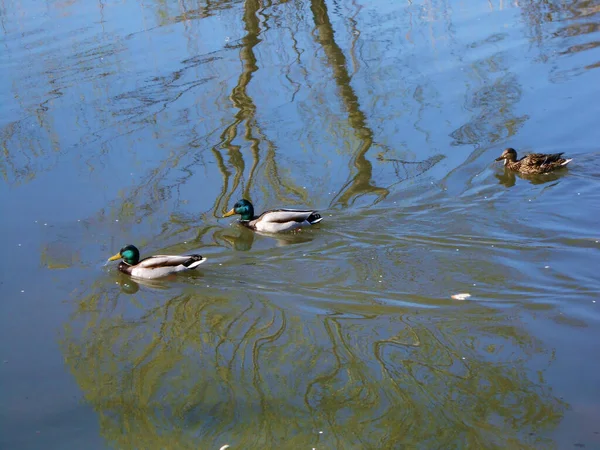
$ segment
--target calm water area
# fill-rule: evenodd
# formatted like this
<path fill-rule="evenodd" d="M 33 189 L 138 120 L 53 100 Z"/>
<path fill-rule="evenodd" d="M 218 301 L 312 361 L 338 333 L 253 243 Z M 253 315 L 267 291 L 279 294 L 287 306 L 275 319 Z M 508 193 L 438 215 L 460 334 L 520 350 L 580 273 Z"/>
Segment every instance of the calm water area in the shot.
<path fill-rule="evenodd" d="M 600 0 L 419 0 L 165 1 L 0 0 L 0 347 L 0 449 L 25 449 L 231 449 L 600 449 Z M 255 234 L 222 215 L 244 196 L 260 211 L 278 207 L 319 209 L 325 220 L 310 229 L 277 237 Z M 136 244 L 144 255 L 200 253 L 209 260 L 193 272 L 151 282 L 134 282 L 105 261 L 126 244 Z M 573 160 L 568 169 L 546 176 L 516 176 L 494 161 L 507 146 L 522 152 L 563 152 Z"/>

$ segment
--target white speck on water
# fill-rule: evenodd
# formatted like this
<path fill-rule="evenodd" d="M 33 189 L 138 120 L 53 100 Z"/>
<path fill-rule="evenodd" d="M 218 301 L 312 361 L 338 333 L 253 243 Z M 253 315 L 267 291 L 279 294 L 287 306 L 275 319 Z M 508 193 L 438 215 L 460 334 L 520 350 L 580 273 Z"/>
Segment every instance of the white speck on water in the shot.
<path fill-rule="evenodd" d="M 115 219 L 115 222 L 119 222 L 119 220 L 117 219 Z"/>
<path fill-rule="evenodd" d="M 231 446 L 228 445 L 224 445 L 218 450 L 225 450 Z"/>
<path fill-rule="evenodd" d="M 487 199 L 487 196 L 484 196 L 484 199 Z"/>
<path fill-rule="evenodd" d="M 382 280 L 377 281 L 380 283 L 382 283 Z"/>
<path fill-rule="evenodd" d="M 580 194 L 578 191 L 577 195 L 581 195 Z"/>
<path fill-rule="evenodd" d="M 374 257 L 373 257 L 370 259 L 374 260 Z"/>
<path fill-rule="evenodd" d="M 323 434 L 323 431 L 319 431 L 319 434 Z"/>
<path fill-rule="evenodd" d="M 543 267 L 545 268 L 546 269 L 550 268 L 551 267 L 547 265 Z"/>
<path fill-rule="evenodd" d="M 18 244 L 18 245 L 20 248 L 22 244 Z"/>
<path fill-rule="evenodd" d="M 24 293 L 26 291 L 22 290 L 21 289 L 21 293 Z"/>
<path fill-rule="evenodd" d="M 598 239 L 597 241 L 596 239 L 595 243 L 599 243 Z"/>
<path fill-rule="evenodd" d="M 457 253 L 459 250 L 460 249 L 456 249 Z"/>
<path fill-rule="evenodd" d="M 306 189 L 306 186 L 303 186 L 303 189 Z"/>
<path fill-rule="evenodd" d="M 492 249 L 494 246 L 495 245 L 491 245 Z"/>
<path fill-rule="evenodd" d="M 381 275 L 378 277 L 382 278 L 382 275 Z"/>
<path fill-rule="evenodd" d="M 184 244 L 187 244 L 187 241 L 184 241 Z"/>
<path fill-rule="evenodd" d="M 455 294 L 451 296 L 452 299 L 459 300 L 465 300 L 472 296 L 468 293 L 458 293 L 460 294 Z"/>
<path fill-rule="evenodd" d="M 210 288 L 210 285 L 206 285 L 207 288 Z"/>
<path fill-rule="evenodd" d="M 596 303 L 596 300 L 591 301 L 594 303 Z"/>
<path fill-rule="evenodd" d="M 219 266 L 222 266 L 222 263 L 219 263 Z"/>
<path fill-rule="evenodd" d="M 35 219 L 34 223 L 38 223 L 37 219 L 36 221 Z"/>
<path fill-rule="evenodd" d="M 464 357 L 460 358 L 463 360 L 466 360 L 466 358 Z"/>
<path fill-rule="evenodd" d="M 78 219 L 77 222 L 80 222 L 80 219 Z"/>
<path fill-rule="evenodd" d="M 45 223 L 44 222 L 44 226 L 47 226 L 49 224 Z"/>
<path fill-rule="evenodd" d="M 531 202 L 533 200 L 529 199 L 528 202 Z"/>
<path fill-rule="evenodd" d="M 476 286 L 475 282 L 474 284 L 473 282 L 473 286 Z"/>
<path fill-rule="evenodd" d="M 225 42 L 229 42 L 230 38 L 228 35 L 225 39 Z"/>
<path fill-rule="evenodd" d="M 304 257 L 308 255 L 304 254 L 303 254 Z"/>

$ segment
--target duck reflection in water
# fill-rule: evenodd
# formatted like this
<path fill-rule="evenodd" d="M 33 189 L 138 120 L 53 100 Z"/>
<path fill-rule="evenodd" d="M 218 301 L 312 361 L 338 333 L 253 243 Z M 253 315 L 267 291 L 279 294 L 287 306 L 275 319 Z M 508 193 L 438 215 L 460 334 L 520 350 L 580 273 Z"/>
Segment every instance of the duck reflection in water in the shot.
<path fill-rule="evenodd" d="M 225 229 L 215 232 L 215 239 L 224 241 L 236 251 L 249 251 L 255 243 L 256 235 L 268 237 L 275 240 L 277 247 L 309 242 L 315 238 L 309 230 L 300 230 L 292 232 L 273 234 L 253 231 L 239 224 L 235 223 L 231 228 Z"/>
<path fill-rule="evenodd" d="M 537 185 L 546 183 L 556 181 L 564 175 L 564 173 L 558 172 L 554 172 L 542 174 L 524 174 L 519 172 L 515 172 L 505 167 L 502 173 L 496 173 L 495 176 L 499 181 L 499 183 L 509 188 L 515 185 L 517 177 L 528 181 L 532 184 Z"/>
<path fill-rule="evenodd" d="M 131 295 L 136 294 L 139 290 L 141 285 L 148 288 L 155 289 L 165 290 L 169 287 L 167 283 L 169 279 L 173 280 L 177 278 L 175 275 L 165 277 L 160 280 L 133 279 L 133 278 L 122 275 L 120 275 L 116 283 L 121 287 L 121 291 L 126 294 Z"/>

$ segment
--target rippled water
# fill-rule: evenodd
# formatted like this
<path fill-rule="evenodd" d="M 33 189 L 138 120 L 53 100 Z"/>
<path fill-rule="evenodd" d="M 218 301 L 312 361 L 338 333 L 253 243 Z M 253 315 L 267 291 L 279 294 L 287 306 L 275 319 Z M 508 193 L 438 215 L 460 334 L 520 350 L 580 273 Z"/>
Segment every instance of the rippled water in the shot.
<path fill-rule="evenodd" d="M 307 0 L 291 2 L 44 2 L 0 2 L 0 106 L 2 237 L 0 324 L 1 448 L 148 448 L 349 448 L 600 448 L 600 280 L 600 129 L 597 124 L 600 111 L 600 5 L 597 1 L 377 2 Z M 309 230 L 276 238 L 256 235 L 221 216 L 241 197 L 251 198 L 258 210 L 282 206 L 319 208 L 326 220 Z M 118 273 L 105 259 L 130 242 L 145 253 L 200 253 L 210 259 L 196 271 L 176 278 L 140 284 Z M 540 177 L 515 176 L 493 161 L 507 145 L 522 151 L 564 152 L 574 160 L 567 171 Z M 459 292 L 472 295 L 463 301 L 450 298 Z"/>

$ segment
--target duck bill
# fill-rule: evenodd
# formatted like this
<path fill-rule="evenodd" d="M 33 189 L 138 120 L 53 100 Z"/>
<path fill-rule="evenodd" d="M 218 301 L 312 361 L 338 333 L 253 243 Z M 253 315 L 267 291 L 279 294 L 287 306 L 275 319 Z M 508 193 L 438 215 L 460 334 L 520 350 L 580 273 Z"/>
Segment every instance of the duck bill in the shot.
<path fill-rule="evenodd" d="M 223 217 L 229 217 L 233 215 L 235 215 L 235 213 L 234 209 L 231 209 L 231 210 L 226 213 L 225 213 Z"/>
<path fill-rule="evenodd" d="M 496 161 L 500 161 L 504 159 L 504 157 L 502 156 L 499 157 L 494 160 Z"/>
<path fill-rule="evenodd" d="M 114 255 L 109 258 L 108 261 L 113 261 L 121 259 L 121 257 L 120 253 L 118 253 Z"/>

